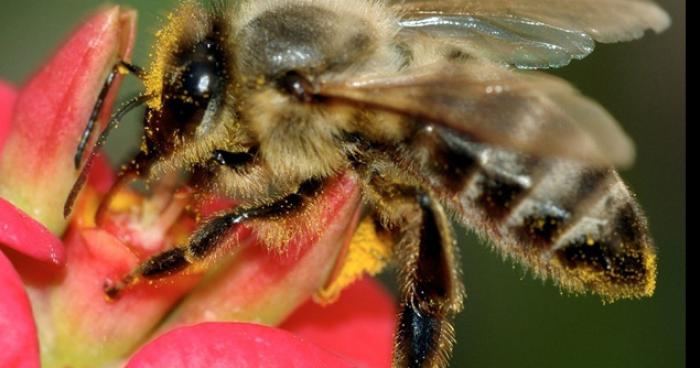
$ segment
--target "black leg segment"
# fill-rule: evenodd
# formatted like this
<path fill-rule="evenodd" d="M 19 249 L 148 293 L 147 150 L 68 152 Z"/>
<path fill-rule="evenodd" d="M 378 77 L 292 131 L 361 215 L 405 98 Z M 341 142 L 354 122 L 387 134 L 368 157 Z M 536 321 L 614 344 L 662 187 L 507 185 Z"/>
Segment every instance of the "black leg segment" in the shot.
<path fill-rule="evenodd" d="M 397 230 L 398 241 L 396 249 L 401 267 L 400 278 L 402 289 L 399 323 L 395 338 L 394 367 L 444 367 L 449 358 L 454 340 L 453 329 L 450 320 L 453 314 L 461 310 L 463 290 L 459 275 L 453 237 L 450 224 L 442 208 L 430 195 L 418 192 L 414 198 L 416 212 L 412 215 L 408 215 L 403 225 Z"/>
<path fill-rule="evenodd" d="M 236 225 L 243 223 L 248 220 L 261 218 L 274 219 L 282 217 L 303 209 L 311 197 L 316 195 L 321 184 L 313 180 L 301 185 L 298 192 L 290 194 L 279 200 L 256 207 L 244 208 L 238 208 L 230 212 L 224 213 L 214 217 L 202 225 L 199 229 L 190 239 L 188 245 L 172 248 L 152 257 L 144 262 L 132 272 L 117 283 L 107 282 L 104 287 L 106 295 L 111 299 L 116 299 L 123 290 L 141 278 L 154 280 L 170 276 L 183 271 L 192 265 L 207 258 L 222 244 L 226 234 Z"/>
<path fill-rule="evenodd" d="M 129 64 L 123 61 L 119 61 L 113 68 L 106 78 L 92 111 L 86 126 L 80 138 L 74 158 L 74 165 L 77 170 L 80 166 L 84 152 L 90 137 L 94 129 L 96 121 L 98 119 L 107 96 L 118 75 L 127 72 L 133 74 L 142 79 L 145 73 L 140 67 Z"/>

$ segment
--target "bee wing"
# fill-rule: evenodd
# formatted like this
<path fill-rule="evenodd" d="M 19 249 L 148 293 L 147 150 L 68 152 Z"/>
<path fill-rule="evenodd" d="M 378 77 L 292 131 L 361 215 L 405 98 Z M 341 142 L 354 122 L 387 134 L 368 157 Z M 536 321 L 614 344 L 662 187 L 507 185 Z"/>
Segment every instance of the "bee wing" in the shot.
<path fill-rule="evenodd" d="M 395 113 L 417 121 L 444 126 L 478 141 L 538 156 L 556 156 L 572 158 L 594 165 L 609 165 L 626 166 L 632 163 L 634 156 L 633 143 L 625 134 L 611 115 L 595 102 L 585 97 L 563 80 L 543 73 L 528 71 L 512 71 L 493 64 L 480 61 L 471 61 L 460 65 L 441 63 L 391 75 L 321 83 L 317 86 L 319 95 L 346 103 L 358 104 L 365 108 Z"/>
<path fill-rule="evenodd" d="M 594 49 L 594 41 L 606 43 L 632 40 L 641 37 L 645 30 L 651 29 L 658 33 L 670 25 L 670 17 L 652 1 L 640 0 L 468 0 L 444 0 L 440 1 L 395 1 L 392 7 L 399 16 L 400 36 L 410 38 L 418 34 L 431 36 L 472 52 L 477 52 L 494 61 L 522 68 L 560 67 L 567 64 L 573 59 L 582 59 Z"/>

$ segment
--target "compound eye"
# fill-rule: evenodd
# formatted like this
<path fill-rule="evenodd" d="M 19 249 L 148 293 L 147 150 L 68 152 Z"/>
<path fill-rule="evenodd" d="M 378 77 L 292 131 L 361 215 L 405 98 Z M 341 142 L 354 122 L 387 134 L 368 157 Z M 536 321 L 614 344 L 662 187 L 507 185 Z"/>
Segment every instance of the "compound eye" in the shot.
<path fill-rule="evenodd" d="M 195 62 L 189 65 L 184 71 L 181 82 L 184 95 L 192 98 L 193 102 L 200 107 L 204 107 L 210 98 L 213 92 L 218 86 L 219 78 L 216 72 L 216 66 L 214 62 Z"/>
<path fill-rule="evenodd" d="M 199 107 L 205 107 L 212 95 L 219 89 L 223 72 L 220 58 L 213 41 L 205 40 L 196 46 L 187 63 L 181 75 L 180 80 L 182 92 L 186 98 L 191 98 L 193 103 Z"/>

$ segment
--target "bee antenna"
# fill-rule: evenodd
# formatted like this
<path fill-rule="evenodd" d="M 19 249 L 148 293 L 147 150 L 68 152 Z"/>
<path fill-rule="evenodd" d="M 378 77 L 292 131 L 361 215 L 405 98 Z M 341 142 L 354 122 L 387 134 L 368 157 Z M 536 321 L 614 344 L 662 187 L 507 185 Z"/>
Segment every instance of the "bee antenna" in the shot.
<path fill-rule="evenodd" d="M 86 181 L 95 156 L 99 150 L 105 143 L 112 129 L 116 127 L 124 116 L 133 109 L 142 105 L 153 98 L 153 95 L 144 95 L 143 94 L 135 97 L 123 104 L 114 114 L 100 135 L 97 141 L 92 149 L 69 194 L 64 205 L 64 217 L 68 217 L 72 210 L 75 201 Z"/>

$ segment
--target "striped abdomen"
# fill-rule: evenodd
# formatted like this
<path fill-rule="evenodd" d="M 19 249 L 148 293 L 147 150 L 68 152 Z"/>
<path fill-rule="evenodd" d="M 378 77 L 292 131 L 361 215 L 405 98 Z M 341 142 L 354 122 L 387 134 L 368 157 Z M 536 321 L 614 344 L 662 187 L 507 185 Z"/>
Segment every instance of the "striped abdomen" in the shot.
<path fill-rule="evenodd" d="M 578 292 L 591 290 L 611 299 L 649 295 L 653 292 L 655 280 L 655 254 L 646 226 L 646 220 L 631 194 L 613 168 L 592 168 L 573 161 L 554 159 L 538 159 L 472 142 L 443 128 L 427 126 L 417 133 L 409 144 L 412 160 L 409 165 L 424 182 L 441 196 L 445 205 L 460 215 L 464 223 L 488 236 L 499 249 L 533 267 L 538 275 L 550 276 L 565 288 Z"/>

